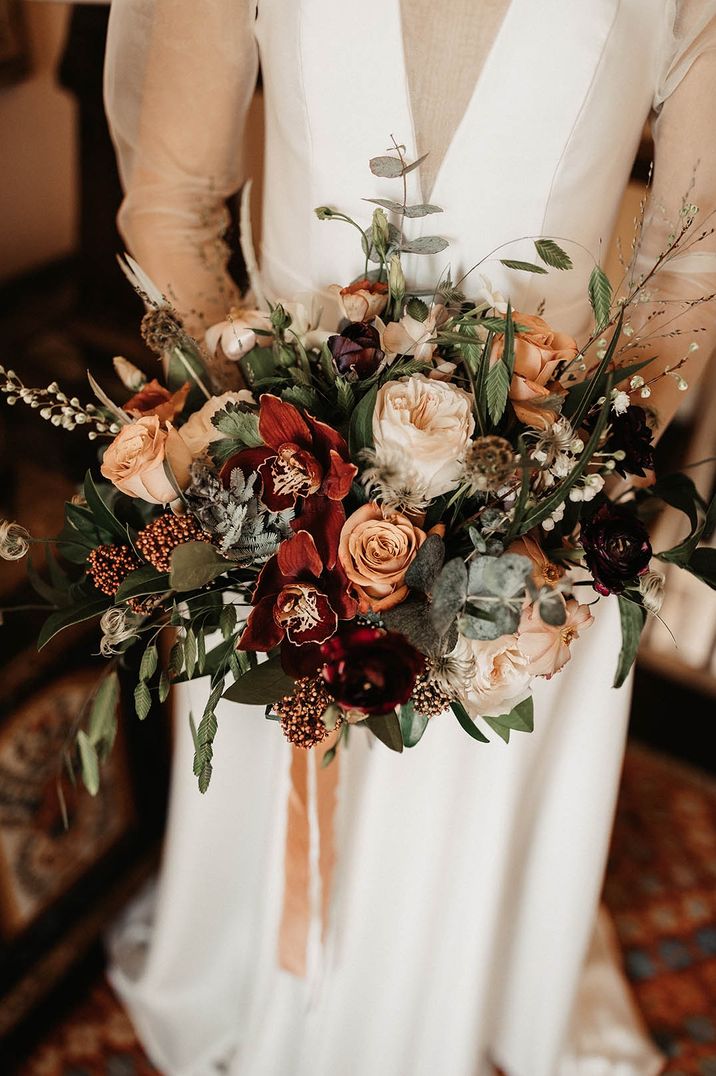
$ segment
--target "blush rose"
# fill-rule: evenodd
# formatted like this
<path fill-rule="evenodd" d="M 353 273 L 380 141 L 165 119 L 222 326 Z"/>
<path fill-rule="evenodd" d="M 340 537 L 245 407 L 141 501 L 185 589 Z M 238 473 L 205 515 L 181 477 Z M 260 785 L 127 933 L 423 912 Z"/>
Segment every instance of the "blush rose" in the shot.
<path fill-rule="evenodd" d="M 177 431 L 169 424 L 163 429 L 160 419 L 155 415 L 143 417 L 123 427 L 106 450 L 101 467 L 102 475 L 128 496 L 142 499 L 150 503 L 166 504 L 177 498 L 177 491 L 167 475 L 165 468 L 165 462 L 169 465 L 179 488 L 184 490 L 189 482 L 189 471 L 192 460 L 191 453 Z"/>

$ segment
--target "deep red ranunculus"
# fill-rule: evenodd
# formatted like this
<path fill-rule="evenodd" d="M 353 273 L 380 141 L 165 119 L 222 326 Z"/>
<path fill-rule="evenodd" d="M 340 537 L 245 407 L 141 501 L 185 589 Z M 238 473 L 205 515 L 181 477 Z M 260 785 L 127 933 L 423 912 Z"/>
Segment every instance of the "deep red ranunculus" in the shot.
<path fill-rule="evenodd" d="M 296 507 L 300 498 L 303 505 L 291 525 L 295 531 L 307 530 L 313 534 L 323 562 L 330 569 L 336 564 L 339 535 L 345 519 L 345 512 L 341 503 L 348 493 L 358 468 L 350 462 L 348 448 L 344 439 L 336 430 L 270 393 L 260 397 L 259 432 L 265 447 L 247 448 L 232 456 L 223 466 L 220 473 L 223 481 L 228 483 L 233 468 L 240 467 L 246 475 L 258 471 L 262 484 L 261 500 L 270 511 L 277 512 Z"/>
<path fill-rule="evenodd" d="M 329 337 L 327 344 L 332 355 L 337 372 L 351 380 L 365 379 L 376 373 L 386 357 L 380 345 L 380 336 L 378 330 L 370 322 L 355 322 L 350 324 L 338 334 Z"/>
<path fill-rule="evenodd" d="M 347 626 L 319 648 L 324 661 L 322 676 L 330 692 L 339 704 L 348 709 L 356 709 L 371 715 L 384 714 L 409 700 L 417 677 L 424 669 L 425 657 L 400 634 L 369 626 Z"/>
<path fill-rule="evenodd" d="M 339 564 L 328 570 L 321 559 L 312 536 L 307 531 L 298 531 L 294 536 L 281 544 L 277 552 L 262 568 L 252 598 L 253 607 L 238 644 L 238 649 L 266 652 L 281 644 L 283 666 L 290 675 L 302 676 L 315 671 L 321 663 L 319 647 L 335 633 L 339 620 L 348 620 L 355 616 L 358 606 L 348 592 L 348 580 Z"/>
<path fill-rule="evenodd" d="M 647 532 L 641 520 L 624 506 L 606 503 L 581 524 L 580 540 L 585 552 L 586 563 L 592 575 L 594 589 L 602 595 L 619 594 L 631 583 L 648 570 L 652 549 Z"/>

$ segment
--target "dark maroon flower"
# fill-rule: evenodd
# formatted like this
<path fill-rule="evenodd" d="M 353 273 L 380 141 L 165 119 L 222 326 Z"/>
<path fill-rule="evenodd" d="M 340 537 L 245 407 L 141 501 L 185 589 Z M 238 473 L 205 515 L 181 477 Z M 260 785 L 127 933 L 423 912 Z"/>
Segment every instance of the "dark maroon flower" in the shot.
<path fill-rule="evenodd" d="M 581 543 L 584 549 L 586 562 L 593 577 L 594 590 L 603 595 L 619 594 L 640 575 L 647 571 L 653 553 L 646 530 L 639 518 L 625 507 L 607 503 L 601 506 L 589 519 L 583 521 L 581 527 Z"/>
<path fill-rule="evenodd" d="M 329 570 L 322 561 L 313 538 L 307 531 L 300 531 L 281 544 L 277 552 L 262 568 L 252 598 L 252 609 L 238 644 L 238 649 L 266 652 L 281 644 L 282 663 L 288 674 L 301 676 L 317 670 L 321 663 L 319 648 L 336 630 L 340 619 L 351 619 L 357 611 L 357 604 L 348 592 L 348 580 L 339 564 Z"/>
<path fill-rule="evenodd" d="M 321 674 L 330 692 L 341 706 L 373 715 L 384 714 L 409 700 L 417 677 L 424 669 L 425 657 L 400 634 L 369 626 L 349 626 L 322 645 L 320 651 L 325 663 Z"/>
<path fill-rule="evenodd" d="M 654 457 L 653 434 L 647 422 L 645 409 L 631 404 L 622 414 L 613 415 L 610 421 L 610 431 L 606 446 L 607 451 L 614 452 L 619 450 L 625 453 L 624 461 L 616 461 L 615 471 L 623 476 L 628 474 L 644 477 L 646 470 L 654 469 Z"/>
<path fill-rule="evenodd" d="M 331 336 L 327 341 L 337 372 L 351 380 L 365 379 L 377 372 L 385 357 L 380 345 L 380 336 L 378 331 L 370 322 L 356 322 L 350 324 L 339 334 Z"/>

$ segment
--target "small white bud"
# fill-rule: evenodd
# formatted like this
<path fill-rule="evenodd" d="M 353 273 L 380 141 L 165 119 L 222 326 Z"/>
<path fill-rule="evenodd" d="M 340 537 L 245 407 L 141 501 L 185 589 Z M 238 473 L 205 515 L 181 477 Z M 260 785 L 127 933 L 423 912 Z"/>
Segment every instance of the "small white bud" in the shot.
<path fill-rule="evenodd" d="M 640 391 L 640 397 L 645 399 L 651 397 L 651 388 L 645 384 Z"/>

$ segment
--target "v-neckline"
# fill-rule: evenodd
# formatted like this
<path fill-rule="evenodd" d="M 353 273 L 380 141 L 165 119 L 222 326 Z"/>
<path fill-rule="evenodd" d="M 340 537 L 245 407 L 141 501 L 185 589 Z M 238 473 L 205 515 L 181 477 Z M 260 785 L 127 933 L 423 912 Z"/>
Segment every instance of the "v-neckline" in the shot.
<path fill-rule="evenodd" d="M 463 110 L 450 135 L 434 174 L 431 190 L 426 191 L 422 167 L 416 170 L 416 182 L 421 203 L 435 202 L 438 197 L 442 178 L 447 169 L 448 162 L 460 141 L 467 122 L 474 109 L 488 70 L 492 66 L 501 47 L 508 23 L 520 0 L 507 0 L 504 12 L 489 47 L 485 53 Z M 406 105 L 410 124 L 411 144 L 418 156 L 432 151 L 429 146 L 419 146 L 412 86 L 410 75 L 404 22 L 409 13 L 407 9 L 408 0 L 392 0 L 397 6 L 397 18 L 399 45 L 399 58 Z"/>

